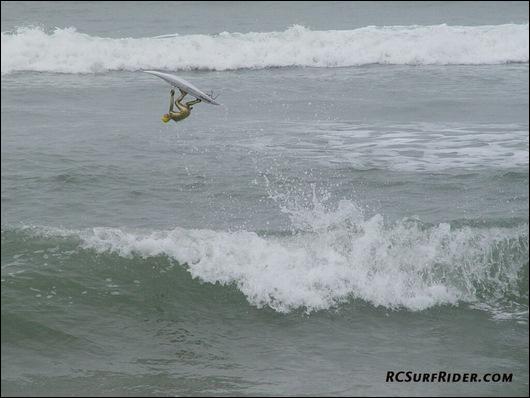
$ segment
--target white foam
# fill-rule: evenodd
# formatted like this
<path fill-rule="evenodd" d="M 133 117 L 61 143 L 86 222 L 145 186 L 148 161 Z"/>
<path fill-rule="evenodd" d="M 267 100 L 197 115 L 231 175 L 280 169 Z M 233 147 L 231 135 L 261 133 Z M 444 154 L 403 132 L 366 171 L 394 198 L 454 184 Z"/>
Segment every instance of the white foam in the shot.
<path fill-rule="evenodd" d="M 122 70 L 132 71 L 146 69 L 187 70 L 191 69 L 218 70 L 296 66 L 327 67 L 338 67 L 371 64 L 411 64 L 415 65 L 438 64 L 498 64 L 514 62 L 527 63 L 529 58 L 528 24 L 513 24 L 482 26 L 448 26 L 444 24 L 432 26 L 398 26 L 380 27 L 372 26 L 351 30 L 313 31 L 297 24 L 281 32 L 249 33 L 244 34 L 223 32 L 217 35 L 166 35 L 150 38 L 104 38 L 77 32 L 75 28 L 55 29 L 51 34 L 39 27 L 22 27 L 13 32 L 1 32 L 1 74 L 17 71 L 34 71 L 68 73 L 89 73 Z"/>
<path fill-rule="evenodd" d="M 277 134 L 272 141 L 269 136 L 258 136 L 249 140 L 240 139 L 237 144 L 273 156 L 280 154 L 310 161 L 317 159 L 321 163 L 331 165 L 342 164 L 361 169 L 377 168 L 399 171 L 440 171 L 455 168 L 477 169 L 492 168 L 500 169 L 519 168 L 528 168 L 529 160 L 529 143 L 528 124 L 506 123 L 408 123 L 387 125 L 374 123 L 370 124 L 355 123 L 349 122 L 327 122 L 296 124 L 293 128 L 306 133 L 297 135 L 297 140 L 293 143 L 292 134 Z M 283 125 L 281 131 L 289 130 L 289 125 Z"/>
<path fill-rule="evenodd" d="M 264 237 L 249 231 L 233 232 L 178 228 L 160 231 L 128 231 L 117 228 L 94 228 L 81 231 L 47 230 L 47 234 L 79 237 L 83 248 L 103 253 L 110 252 L 126 257 L 135 256 L 146 258 L 162 255 L 174 260 L 187 269 L 193 277 L 212 284 L 235 285 L 246 297 L 250 303 L 258 307 L 268 306 L 281 313 L 303 308 L 307 312 L 331 308 L 354 298 L 390 309 L 423 310 L 440 304 L 486 303 L 488 308 L 498 308 L 494 303 L 506 294 L 518 294 L 518 275 L 526 260 L 516 260 L 528 257 L 528 225 L 512 228 L 477 228 L 465 227 L 454 229 L 447 223 L 427 227 L 418 221 L 404 220 L 388 226 L 381 215 L 364 219 L 360 210 L 351 201 L 343 201 L 334 209 L 330 209 L 317 199 L 316 205 L 305 208 L 290 204 L 284 205 L 284 211 L 288 212 L 298 232 L 289 237 Z"/>

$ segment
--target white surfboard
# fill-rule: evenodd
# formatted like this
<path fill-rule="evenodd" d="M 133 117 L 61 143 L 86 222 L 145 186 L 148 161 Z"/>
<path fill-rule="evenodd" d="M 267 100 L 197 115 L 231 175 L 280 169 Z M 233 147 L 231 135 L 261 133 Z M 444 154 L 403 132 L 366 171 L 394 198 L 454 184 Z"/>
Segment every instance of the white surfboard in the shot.
<path fill-rule="evenodd" d="M 216 105 L 220 105 L 215 99 L 210 96 L 199 89 L 189 82 L 181 78 L 174 75 L 160 72 L 156 71 L 142 71 L 156 76 L 164 80 L 173 86 L 178 88 L 192 96 L 210 104 Z"/>

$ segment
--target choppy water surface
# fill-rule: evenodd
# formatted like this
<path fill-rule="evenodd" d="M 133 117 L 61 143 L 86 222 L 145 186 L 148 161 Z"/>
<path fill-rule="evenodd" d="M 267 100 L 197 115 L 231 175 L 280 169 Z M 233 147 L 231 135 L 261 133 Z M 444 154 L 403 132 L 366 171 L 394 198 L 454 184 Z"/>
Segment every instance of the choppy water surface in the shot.
<path fill-rule="evenodd" d="M 2 394 L 187 395 L 316 395 L 528 395 L 528 12 L 527 3 L 402 3 L 398 5 L 377 3 L 288 4 L 277 18 L 271 9 L 287 5 L 228 3 L 133 3 L 124 12 L 119 3 L 18 3 L 2 3 L 2 236 Z M 139 70 L 149 68 L 174 72 L 202 88 L 220 92 L 221 107 L 199 104 L 186 122 L 163 124 L 159 118 L 167 109 L 168 86 Z M 506 384 L 385 384 L 387 370 L 514 373 L 514 382 Z"/>

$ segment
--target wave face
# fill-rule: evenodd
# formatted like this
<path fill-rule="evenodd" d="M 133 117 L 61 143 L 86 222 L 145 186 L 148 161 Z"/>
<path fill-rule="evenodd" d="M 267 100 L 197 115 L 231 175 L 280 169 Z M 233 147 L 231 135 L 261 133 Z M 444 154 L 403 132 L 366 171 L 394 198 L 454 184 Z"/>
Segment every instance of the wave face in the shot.
<path fill-rule="evenodd" d="M 134 71 L 144 69 L 187 70 L 232 70 L 244 68 L 261 68 L 299 66 L 322 67 L 340 67 L 373 64 L 395 64 L 426 65 L 527 63 L 529 58 L 528 24 L 512 24 L 485 26 L 448 26 L 444 24 L 432 26 L 400 26 L 378 27 L 372 26 L 351 30 L 313 31 L 297 24 L 282 32 L 252 33 L 241 34 L 224 32 L 217 35 L 167 35 L 149 38 L 102 38 L 78 32 L 73 27 L 62 29 L 56 28 L 51 34 L 39 27 L 22 27 L 13 32 L 2 32 L 1 45 L 1 74 L 17 71 L 30 71 L 68 73 L 92 73 L 116 70 Z"/>
<path fill-rule="evenodd" d="M 528 284 L 528 225 L 501 227 L 452 226 L 448 224 L 427 225 L 415 220 L 406 219 L 387 225 L 380 215 L 365 219 L 354 203 L 344 200 L 332 210 L 327 210 L 318 203 L 311 209 L 289 209 L 297 232 L 287 235 L 265 236 L 249 231 L 220 231 L 176 228 L 171 230 L 139 231 L 103 227 L 75 230 L 35 227 L 20 230 L 14 234 L 23 234 L 15 240 L 28 243 L 37 235 L 36 245 L 42 250 L 42 237 L 50 238 L 56 255 L 58 239 L 66 239 L 60 252 L 73 253 L 72 244 L 82 251 L 100 256 L 98 262 L 114 263 L 114 256 L 141 262 L 149 269 L 149 262 L 161 256 L 190 273 L 192 277 L 206 283 L 237 287 L 251 305 L 269 308 L 284 313 L 299 309 L 308 312 L 333 308 L 352 299 L 359 299 L 376 307 L 416 311 L 447 304 L 454 305 L 463 302 L 489 310 L 503 317 L 505 305 L 517 307 L 517 312 L 527 314 Z"/>

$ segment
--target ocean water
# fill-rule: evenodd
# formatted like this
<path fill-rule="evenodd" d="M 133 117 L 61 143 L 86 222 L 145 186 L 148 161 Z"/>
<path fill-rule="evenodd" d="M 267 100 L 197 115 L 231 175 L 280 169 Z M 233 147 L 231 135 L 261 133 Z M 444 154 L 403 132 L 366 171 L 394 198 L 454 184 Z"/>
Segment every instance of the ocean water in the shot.
<path fill-rule="evenodd" d="M 529 391 L 528 352 L 528 213 L 529 209 L 528 114 L 528 2 L 206 2 L 1 2 L 1 395 L 298 395 L 419 395 L 527 396 Z M 220 107 L 198 104 L 185 122 L 163 124 L 160 119 L 168 105 L 168 85 L 140 70 L 155 69 L 178 74 L 199 87 L 219 93 Z M 386 371 L 513 373 L 512 383 L 385 383 Z"/>

